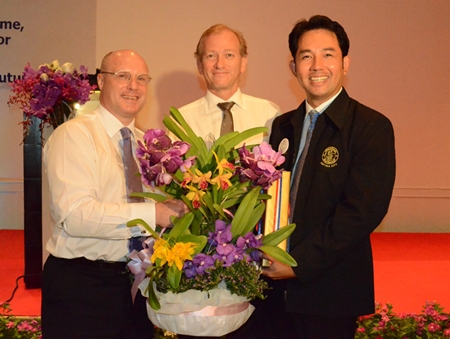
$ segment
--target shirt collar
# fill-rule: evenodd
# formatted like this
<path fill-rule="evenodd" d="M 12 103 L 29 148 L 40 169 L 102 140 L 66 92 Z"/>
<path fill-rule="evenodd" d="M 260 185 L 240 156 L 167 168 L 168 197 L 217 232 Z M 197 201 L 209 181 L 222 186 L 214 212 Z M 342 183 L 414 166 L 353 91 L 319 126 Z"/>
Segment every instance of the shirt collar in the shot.
<path fill-rule="evenodd" d="M 217 106 L 218 103 L 225 102 L 233 101 L 236 105 L 245 110 L 246 110 L 246 106 L 245 103 L 242 98 L 242 93 L 239 87 L 238 89 L 228 100 L 224 100 L 220 98 L 213 94 L 208 90 L 205 96 L 206 104 L 206 112 L 207 114 L 217 109 L 219 109 Z"/>
<path fill-rule="evenodd" d="M 133 135 L 133 138 L 135 138 L 134 133 L 135 135 L 135 119 L 128 126 L 124 126 L 117 118 L 104 107 L 100 103 L 95 111 L 102 123 L 106 131 L 110 138 L 114 137 L 120 130 L 120 129 L 124 127 L 128 127 L 131 131 Z"/>
<path fill-rule="evenodd" d="M 320 114 L 324 112 L 326 109 L 336 98 L 341 92 L 342 90 L 342 86 L 341 88 L 337 94 L 336 94 L 331 98 L 325 102 L 313 109 L 316 111 Z M 313 110 L 312 106 L 309 104 L 307 100 L 306 101 L 306 111 L 305 118 L 311 110 Z"/>

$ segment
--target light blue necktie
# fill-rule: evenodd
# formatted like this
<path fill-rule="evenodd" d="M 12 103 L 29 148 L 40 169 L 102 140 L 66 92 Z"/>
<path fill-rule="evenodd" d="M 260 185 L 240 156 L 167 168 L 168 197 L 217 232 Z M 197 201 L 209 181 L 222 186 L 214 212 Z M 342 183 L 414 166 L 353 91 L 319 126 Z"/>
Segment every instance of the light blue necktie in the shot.
<path fill-rule="evenodd" d="M 292 222 L 294 214 L 295 206 L 299 184 L 304 164 L 313 133 L 315 125 L 317 119 L 320 114 L 316 110 L 312 110 L 308 113 L 310 120 L 310 124 L 308 128 L 304 147 L 299 160 L 295 168 L 294 175 L 291 185 L 290 192 L 290 221 Z"/>

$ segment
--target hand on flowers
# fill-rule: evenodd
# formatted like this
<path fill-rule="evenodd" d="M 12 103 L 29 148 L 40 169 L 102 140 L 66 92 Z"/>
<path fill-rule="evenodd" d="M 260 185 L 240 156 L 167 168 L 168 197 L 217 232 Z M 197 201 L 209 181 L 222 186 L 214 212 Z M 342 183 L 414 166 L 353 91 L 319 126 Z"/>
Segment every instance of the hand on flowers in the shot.
<path fill-rule="evenodd" d="M 182 200 L 170 199 L 163 202 L 156 203 L 156 224 L 163 228 L 169 228 L 173 227 L 171 220 L 171 216 L 181 217 L 182 216 L 189 211 L 189 210 Z"/>
<path fill-rule="evenodd" d="M 264 253 L 263 252 L 261 258 L 270 261 L 270 265 L 267 267 L 263 267 L 261 274 L 274 280 L 297 278 L 291 266 L 283 264 Z"/>

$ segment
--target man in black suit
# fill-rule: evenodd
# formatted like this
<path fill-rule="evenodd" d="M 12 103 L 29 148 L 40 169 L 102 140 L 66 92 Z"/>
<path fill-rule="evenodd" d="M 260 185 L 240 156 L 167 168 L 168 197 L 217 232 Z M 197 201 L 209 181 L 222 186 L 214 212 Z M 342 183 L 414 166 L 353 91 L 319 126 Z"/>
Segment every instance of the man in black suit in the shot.
<path fill-rule="evenodd" d="M 274 289 L 270 291 L 268 299 L 260 304 L 267 317 L 259 321 L 267 338 L 276 338 L 280 329 L 286 330 L 291 338 L 324 339 L 354 339 L 357 316 L 374 313 L 373 263 L 370 239 L 370 234 L 380 223 L 387 212 L 392 193 L 395 176 L 395 161 L 394 132 L 390 121 L 383 115 L 349 97 L 343 86 L 344 78 L 349 68 L 349 40 L 342 26 L 327 17 L 318 15 L 298 22 L 289 35 L 289 46 L 293 59 L 290 64 L 291 70 L 306 93 L 306 99 L 297 109 L 277 117 L 273 124 L 270 142 L 275 149 L 281 148 L 286 158 L 285 169 L 293 172 L 291 177 L 296 178 L 295 172 L 301 170 L 300 180 L 294 179 L 290 187 L 296 193 L 291 201 L 291 219 L 297 226 L 290 239 L 289 252 L 296 260 L 299 266 L 292 268 L 273 260 L 270 267 L 263 269 L 263 275 L 267 276 Z M 318 113 L 315 125 L 308 113 L 313 109 Z M 308 128 L 312 124 L 312 139 L 307 140 Z M 306 153 L 306 157 L 301 157 L 302 152 Z"/>

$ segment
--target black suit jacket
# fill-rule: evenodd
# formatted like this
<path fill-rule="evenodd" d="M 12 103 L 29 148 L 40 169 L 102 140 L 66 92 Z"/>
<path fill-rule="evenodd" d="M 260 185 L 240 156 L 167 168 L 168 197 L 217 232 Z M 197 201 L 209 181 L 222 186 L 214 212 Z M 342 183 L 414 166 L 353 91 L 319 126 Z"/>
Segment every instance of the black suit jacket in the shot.
<path fill-rule="evenodd" d="M 290 253 L 299 265 L 293 270 L 298 278 L 286 280 L 286 291 L 283 295 L 286 302 L 286 311 L 291 312 L 328 316 L 355 316 L 374 312 L 373 262 L 370 240 L 370 234 L 380 223 L 387 212 L 392 193 L 395 176 L 395 152 L 393 127 L 386 117 L 350 98 L 344 89 L 319 117 L 316 123 L 300 181 L 293 222 L 297 225 L 290 239 Z M 287 137 L 290 146 L 285 155 L 284 169 L 291 170 L 297 155 L 305 113 L 304 101 L 296 110 L 283 114 L 274 120 L 270 141 L 275 150 L 282 140 Z"/>

